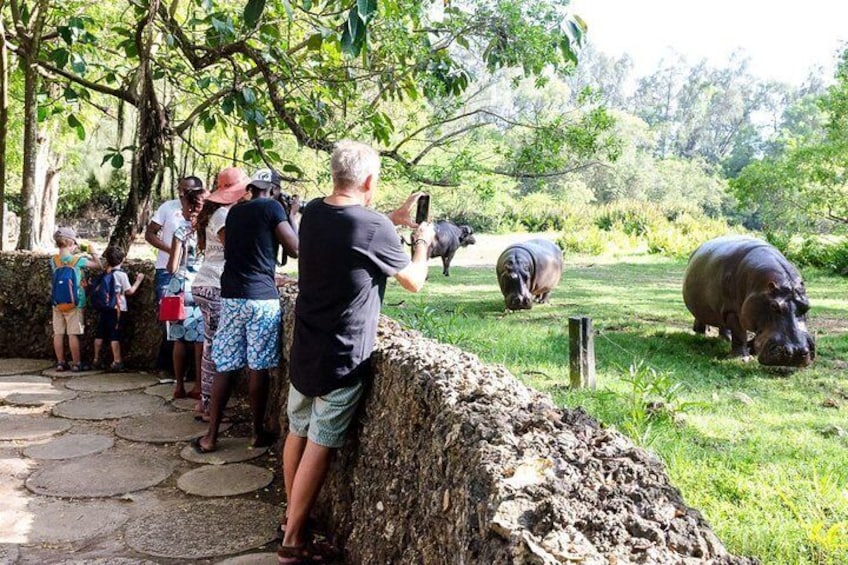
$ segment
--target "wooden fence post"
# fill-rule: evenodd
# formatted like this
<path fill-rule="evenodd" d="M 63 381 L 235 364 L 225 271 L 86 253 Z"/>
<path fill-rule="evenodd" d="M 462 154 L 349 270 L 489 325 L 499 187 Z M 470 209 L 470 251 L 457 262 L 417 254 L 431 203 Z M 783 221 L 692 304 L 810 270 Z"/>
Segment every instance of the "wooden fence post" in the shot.
<path fill-rule="evenodd" d="M 583 388 L 596 388 L 594 345 L 592 322 L 590 317 L 569 317 L 570 380 L 571 387 L 576 389 Z"/>

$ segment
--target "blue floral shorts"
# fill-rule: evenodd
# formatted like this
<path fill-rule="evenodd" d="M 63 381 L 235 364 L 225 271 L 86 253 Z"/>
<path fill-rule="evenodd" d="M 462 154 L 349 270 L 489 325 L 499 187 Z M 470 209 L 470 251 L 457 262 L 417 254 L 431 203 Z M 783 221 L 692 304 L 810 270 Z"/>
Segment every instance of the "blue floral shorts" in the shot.
<path fill-rule="evenodd" d="M 255 370 L 263 370 L 278 366 L 280 354 L 280 335 L 281 311 L 279 299 L 261 300 L 222 298 L 219 325 L 212 344 L 212 359 L 219 372 L 235 371 L 246 366 Z"/>
<path fill-rule="evenodd" d="M 202 343 L 204 339 L 204 321 L 201 311 L 194 301 L 190 290 L 190 286 L 183 277 L 173 275 L 164 291 L 164 296 L 172 296 L 184 292 L 184 297 L 186 316 L 185 320 L 174 322 L 166 322 L 166 336 L 169 341 L 180 341 L 192 343 Z"/>

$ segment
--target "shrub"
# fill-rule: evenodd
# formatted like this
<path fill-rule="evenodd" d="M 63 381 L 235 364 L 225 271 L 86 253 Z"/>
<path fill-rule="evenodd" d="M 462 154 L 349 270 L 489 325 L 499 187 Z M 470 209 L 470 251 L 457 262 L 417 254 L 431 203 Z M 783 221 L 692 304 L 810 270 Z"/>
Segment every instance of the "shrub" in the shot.
<path fill-rule="evenodd" d="M 601 255 L 607 251 L 607 243 L 609 239 L 609 234 L 594 226 L 577 230 L 566 230 L 558 241 L 559 246 L 567 253 L 572 253 L 594 255 Z"/>
<path fill-rule="evenodd" d="M 793 238 L 782 250 L 788 259 L 798 266 L 808 266 L 821 268 L 844 275 L 848 274 L 848 238 L 833 236 L 807 235 L 800 238 Z"/>
<path fill-rule="evenodd" d="M 664 224 L 667 220 L 661 210 L 656 206 L 646 202 L 626 201 L 618 201 L 603 206 L 595 218 L 595 224 L 603 230 L 608 231 L 615 229 L 622 231 L 627 234 L 640 236 L 644 235 L 651 229 Z"/>

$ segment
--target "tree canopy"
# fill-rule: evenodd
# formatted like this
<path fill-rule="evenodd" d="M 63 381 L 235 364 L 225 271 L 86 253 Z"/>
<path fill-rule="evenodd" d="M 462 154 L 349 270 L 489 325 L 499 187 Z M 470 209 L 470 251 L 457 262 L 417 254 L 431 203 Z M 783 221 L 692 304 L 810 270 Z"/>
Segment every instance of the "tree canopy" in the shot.
<path fill-rule="evenodd" d="M 116 168 L 132 162 L 131 191 L 120 222 L 125 228 L 112 239 L 126 246 L 152 193 L 162 184 L 166 170 L 175 176 L 184 172 L 175 147 L 183 147 L 206 158 L 276 166 L 292 180 L 302 179 L 305 173 L 292 148 L 328 151 L 340 137 L 370 139 L 401 173 L 419 182 L 437 185 L 456 184 L 467 160 L 451 152 L 452 147 L 470 133 L 484 128 L 519 129 L 522 133 L 495 153 L 501 157 L 487 165 L 486 172 L 517 177 L 561 174 L 605 149 L 602 139 L 611 122 L 598 103 L 572 118 L 559 115 L 504 114 L 488 92 L 498 81 L 532 79 L 539 86 L 575 67 L 586 24 L 567 12 L 566 4 L 547 0 L 488 0 L 475 2 L 340 0 L 125 0 L 106 4 L 75 0 L 10 0 L 1 15 L 9 22 L 11 52 L 38 72 L 24 86 L 32 91 L 38 124 L 57 120 L 83 140 L 100 113 L 118 122 L 118 136 L 102 159 Z M 531 158 L 533 148 L 545 147 L 548 158 Z M 122 133 L 125 122 L 137 130 L 128 140 Z M 24 190 L 33 170 L 24 169 Z"/>

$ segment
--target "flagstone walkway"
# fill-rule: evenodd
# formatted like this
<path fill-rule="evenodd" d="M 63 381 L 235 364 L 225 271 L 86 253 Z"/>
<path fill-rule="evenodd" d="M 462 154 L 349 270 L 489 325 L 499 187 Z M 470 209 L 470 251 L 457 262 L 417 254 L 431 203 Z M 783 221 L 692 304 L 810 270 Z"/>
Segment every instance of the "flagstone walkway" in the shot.
<path fill-rule="evenodd" d="M 275 527 L 283 511 L 277 454 L 249 447 L 250 427 L 241 423 L 225 433 L 218 452 L 198 455 L 187 442 L 205 432 L 206 425 L 194 420 L 193 402 L 169 401 L 173 385 L 159 384 L 157 379 L 145 373 L 55 372 L 50 361 L 0 358 L 0 565 L 58 564 L 101 565 L 176 564 L 264 565 L 276 563 Z"/>

